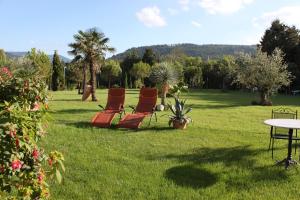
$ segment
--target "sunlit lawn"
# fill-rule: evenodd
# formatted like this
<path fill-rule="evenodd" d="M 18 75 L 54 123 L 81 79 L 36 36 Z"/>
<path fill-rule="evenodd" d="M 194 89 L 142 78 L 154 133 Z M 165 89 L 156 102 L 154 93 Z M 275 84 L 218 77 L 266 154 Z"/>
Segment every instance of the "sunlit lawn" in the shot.
<path fill-rule="evenodd" d="M 55 185 L 51 186 L 53 199 L 77 199 L 81 200 L 92 199 L 288 199 L 300 199 L 300 167 L 287 170 L 282 166 L 273 166 L 275 161 L 271 159 L 271 152 L 267 151 L 269 139 L 269 128 L 262 123 L 264 119 L 270 118 L 272 108 L 283 105 L 300 110 L 300 96 L 278 96 L 273 98 L 274 107 L 249 106 L 249 102 L 254 99 L 255 95 L 250 93 L 230 92 L 226 93 L 215 90 L 204 90 L 194 91 L 184 96 L 194 108 L 190 115 L 194 121 L 187 130 L 181 131 L 167 128 L 168 112 L 158 113 L 159 120 L 148 127 L 147 118 L 142 128 L 138 131 L 94 128 L 90 126 L 90 120 L 97 111 L 99 103 L 105 106 L 107 90 L 97 90 L 98 102 L 80 102 L 80 96 L 74 91 L 52 93 L 52 99 L 50 103 L 52 120 L 48 129 L 49 133 L 43 143 L 46 149 L 56 149 L 63 152 L 65 156 L 66 170 L 63 185 Z M 276 142 L 275 160 L 285 158 L 287 151 L 287 141 Z M 126 96 L 126 105 L 136 105 L 138 98 L 138 90 L 128 90 Z M 299 159 L 299 153 L 294 157 Z"/>

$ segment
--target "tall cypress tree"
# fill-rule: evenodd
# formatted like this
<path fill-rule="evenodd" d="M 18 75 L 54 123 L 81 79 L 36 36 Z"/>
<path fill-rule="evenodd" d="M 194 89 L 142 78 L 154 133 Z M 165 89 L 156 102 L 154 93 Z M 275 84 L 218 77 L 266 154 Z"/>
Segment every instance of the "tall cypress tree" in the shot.
<path fill-rule="evenodd" d="M 52 89 L 53 91 L 57 91 L 60 88 L 62 88 L 64 83 L 63 66 L 60 59 L 58 54 L 56 50 L 54 53 L 52 64 L 53 65 L 52 76 Z"/>
<path fill-rule="evenodd" d="M 129 84 L 130 89 L 133 81 L 133 78 L 131 76 L 129 72 L 135 63 L 137 63 L 141 60 L 136 51 L 132 51 L 124 58 L 120 65 L 121 65 L 122 73 L 122 86 L 124 87 Z M 128 81 L 125 80 L 126 75 Z M 125 83 L 126 82 L 128 83 Z"/>

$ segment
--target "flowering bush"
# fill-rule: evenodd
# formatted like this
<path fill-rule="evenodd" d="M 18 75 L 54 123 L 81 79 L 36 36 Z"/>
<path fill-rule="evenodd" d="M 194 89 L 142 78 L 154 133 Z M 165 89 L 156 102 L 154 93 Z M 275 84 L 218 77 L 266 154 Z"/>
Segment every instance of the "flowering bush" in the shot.
<path fill-rule="evenodd" d="M 49 196 L 49 185 L 46 183 L 47 177 L 51 178 L 55 175 L 59 183 L 61 180 L 61 175 L 60 170 L 64 170 L 63 159 L 63 155 L 55 150 L 47 155 L 42 148 L 38 146 L 38 143 L 45 134 L 44 125 L 46 124 L 44 119 L 48 108 L 47 101 L 47 92 L 45 83 L 35 77 L 27 78 L 20 78 L 13 75 L 8 68 L 5 67 L 0 69 L 0 199 L 47 199 Z"/>

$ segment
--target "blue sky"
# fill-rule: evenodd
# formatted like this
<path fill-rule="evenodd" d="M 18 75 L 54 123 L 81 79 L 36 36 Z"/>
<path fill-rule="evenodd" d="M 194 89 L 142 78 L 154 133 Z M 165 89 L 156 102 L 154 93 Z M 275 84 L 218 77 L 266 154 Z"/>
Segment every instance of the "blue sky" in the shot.
<path fill-rule="evenodd" d="M 300 0 L 162 0 L 106 0 L 24 0 L 0 0 L 1 32 L 0 47 L 8 51 L 27 51 L 34 46 L 50 54 L 57 49 L 61 55 L 68 56 L 68 44 L 73 41 L 73 35 L 79 30 L 85 30 L 92 27 L 98 27 L 110 40 L 110 45 L 116 48 L 118 53 L 132 47 L 157 44 L 192 43 L 199 44 L 256 44 L 272 20 L 278 18 L 290 25 L 300 28 Z"/>

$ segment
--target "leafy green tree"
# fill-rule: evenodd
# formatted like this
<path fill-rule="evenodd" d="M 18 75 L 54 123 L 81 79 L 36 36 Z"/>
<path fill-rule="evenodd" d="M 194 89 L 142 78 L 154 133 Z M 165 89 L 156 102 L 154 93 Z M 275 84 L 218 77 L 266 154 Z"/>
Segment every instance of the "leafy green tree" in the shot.
<path fill-rule="evenodd" d="M 288 69 L 292 74 L 296 78 L 292 81 L 291 86 L 293 88 L 299 88 L 300 84 L 300 63 L 299 56 L 300 51 L 299 47 L 300 41 L 300 37 L 299 30 L 294 26 L 289 26 L 282 23 L 278 20 L 272 21 L 271 27 L 266 30 L 260 42 L 260 46 L 263 52 L 267 52 L 268 55 L 271 55 L 276 48 L 279 48 L 284 54 L 284 60 L 288 65 Z"/>
<path fill-rule="evenodd" d="M 111 82 L 113 78 L 117 78 L 121 74 L 122 70 L 118 61 L 113 60 L 110 60 L 106 61 L 102 68 L 102 72 L 101 74 L 108 82 L 108 88 L 112 87 L 111 86 Z"/>
<path fill-rule="evenodd" d="M 151 80 L 156 84 L 160 85 L 161 87 L 161 103 L 162 105 L 166 105 L 165 99 L 166 101 L 166 95 L 170 86 L 171 85 L 176 84 L 178 81 L 178 74 L 176 70 L 176 69 L 172 63 L 164 62 L 160 63 L 155 64 L 151 70 L 150 79 Z"/>
<path fill-rule="evenodd" d="M 79 77 L 81 77 L 80 80 L 82 80 L 80 84 L 80 82 L 78 82 L 78 94 L 83 94 L 85 91 L 87 79 L 87 69 L 89 64 L 87 60 L 82 55 L 78 54 L 73 59 L 70 64 L 71 64 L 72 68 L 71 70 L 74 72 L 78 70 L 81 70 L 82 72 L 82 76 Z M 82 92 L 79 91 L 82 89 Z M 80 86 L 81 84 L 81 88 Z"/>
<path fill-rule="evenodd" d="M 64 86 L 64 67 L 61 61 L 57 52 L 56 50 L 54 53 L 52 64 L 53 68 L 52 73 L 52 89 L 53 91 L 57 91 L 59 88 L 63 88 Z"/>
<path fill-rule="evenodd" d="M 203 87 L 209 89 L 214 89 L 219 88 L 219 82 L 220 82 L 217 77 L 217 69 L 218 63 L 217 65 L 217 60 L 216 60 L 211 59 L 203 63 L 202 67 L 203 85 L 204 83 Z"/>
<path fill-rule="evenodd" d="M 149 64 L 151 66 L 153 66 L 157 61 L 158 60 L 156 55 L 151 48 L 147 48 L 144 53 L 142 59 L 143 62 Z"/>
<path fill-rule="evenodd" d="M 138 87 L 142 87 L 140 86 L 144 85 L 144 78 L 149 77 L 151 69 L 150 65 L 141 61 L 139 62 L 134 64 L 131 70 L 130 71 L 131 77 L 132 75 L 135 79 L 136 77 L 135 86 Z"/>
<path fill-rule="evenodd" d="M 65 74 L 65 87 L 70 88 L 68 89 L 73 89 L 76 87 L 77 90 L 78 88 L 78 94 L 81 94 L 81 85 L 83 77 L 82 69 L 81 67 L 83 66 L 78 66 L 78 63 L 77 63 L 69 62 L 71 63 L 66 63 Z"/>
<path fill-rule="evenodd" d="M 218 75 L 221 80 L 222 86 L 220 87 L 224 90 L 227 89 L 228 86 L 231 85 L 231 84 L 233 80 L 233 76 L 236 65 L 235 60 L 236 59 L 232 56 L 223 56 L 223 58 L 218 60 L 217 62 L 218 66 Z"/>
<path fill-rule="evenodd" d="M 273 21 L 270 28 L 266 30 L 260 42 L 260 45 L 263 52 L 267 52 L 269 56 L 270 55 L 271 55 L 276 48 L 280 49 L 284 52 L 285 56 L 284 54 L 285 61 L 292 61 L 294 56 L 295 51 L 299 43 L 300 39 L 299 34 L 299 30 L 294 26 L 291 27 L 286 25 L 285 24 L 280 22 L 280 20 L 276 20 L 274 21 Z"/>
<path fill-rule="evenodd" d="M 184 68 L 183 67 L 184 73 L 184 80 L 189 86 L 190 87 L 201 87 L 202 85 L 202 69 L 201 67 L 202 63 L 202 59 L 199 57 L 189 57 L 185 56 L 182 60 Z"/>
<path fill-rule="evenodd" d="M 97 66 L 100 70 L 101 68 L 101 63 L 104 59 L 106 51 L 107 52 L 113 52 L 116 50 L 112 47 L 109 47 L 107 43 L 109 42 L 109 38 L 105 37 L 104 33 L 100 32 L 95 28 L 91 28 L 86 31 L 78 31 L 78 33 L 74 35 L 74 38 L 75 42 L 68 45 L 72 48 L 72 50 L 68 52 L 75 56 L 81 56 L 85 62 L 89 64 L 90 78 L 91 89 L 92 97 L 92 101 L 97 101 L 97 99 L 95 93 L 96 70 Z"/>
<path fill-rule="evenodd" d="M 50 83 L 51 73 L 51 62 L 48 56 L 48 55 L 41 51 L 34 48 L 32 48 L 30 52 L 29 51 L 25 57 L 25 59 L 28 59 L 31 65 L 36 72 L 38 76 L 39 76 L 48 82 L 48 84 Z"/>
<path fill-rule="evenodd" d="M 290 84 L 291 80 L 291 74 L 287 70 L 287 66 L 284 62 L 282 52 L 278 49 L 274 50 L 273 54 L 268 55 L 260 50 L 262 49 L 258 49 L 256 55 L 252 57 L 246 54 L 241 55 L 237 60 L 238 65 L 237 72 L 236 80 L 235 81 L 249 89 L 257 89 L 260 94 L 260 100 L 259 104 L 264 105 L 268 105 L 272 104 L 269 98 L 273 93 L 278 91 L 282 86 L 286 86 Z"/>
<path fill-rule="evenodd" d="M 184 75 L 185 81 L 189 86 L 190 87 L 201 87 L 202 83 L 202 71 L 200 67 L 196 66 L 186 66 L 184 70 Z"/>
<path fill-rule="evenodd" d="M 129 84 L 130 88 L 132 88 L 132 83 L 134 80 L 130 73 L 130 71 L 135 63 L 137 63 L 141 61 L 141 60 L 136 51 L 131 51 L 123 60 L 120 65 L 121 65 L 122 73 L 122 86 L 124 87 Z M 125 77 L 127 77 L 128 82 L 126 84 L 125 81 Z"/>

